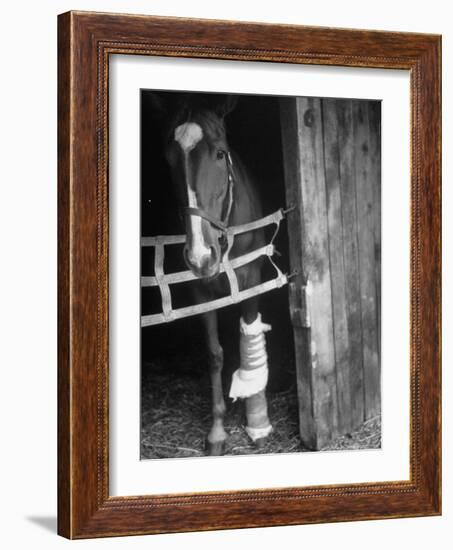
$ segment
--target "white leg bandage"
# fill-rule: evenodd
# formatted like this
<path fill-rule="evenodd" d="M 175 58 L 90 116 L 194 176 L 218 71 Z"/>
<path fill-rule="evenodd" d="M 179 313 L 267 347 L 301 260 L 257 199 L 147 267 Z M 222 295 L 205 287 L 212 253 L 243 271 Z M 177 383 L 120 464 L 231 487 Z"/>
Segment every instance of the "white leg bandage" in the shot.
<path fill-rule="evenodd" d="M 271 330 L 271 326 L 262 322 L 260 313 L 256 320 L 248 326 L 241 317 L 240 324 L 240 368 L 234 372 L 229 396 L 234 400 L 241 398 L 246 398 L 247 434 L 254 440 L 267 436 L 272 429 L 267 414 L 267 405 L 264 391 L 266 387 L 268 378 L 268 361 L 266 349 L 265 332 Z"/>
<path fill-rule="evenodd" d="M 264 389 L 267 385 L 268 373 L 268 367 L 267 356 L 264 333 L 271 329 L 270 325 L 262 323 L 260 313 L 252 324 L 247 325 L 241 317 L 240 324 L 240 356 L 241 366 L 233 374 L 232 382 L 229 396 L 234 400 L 238 398 L 245 398 L 255 394 Z"/>

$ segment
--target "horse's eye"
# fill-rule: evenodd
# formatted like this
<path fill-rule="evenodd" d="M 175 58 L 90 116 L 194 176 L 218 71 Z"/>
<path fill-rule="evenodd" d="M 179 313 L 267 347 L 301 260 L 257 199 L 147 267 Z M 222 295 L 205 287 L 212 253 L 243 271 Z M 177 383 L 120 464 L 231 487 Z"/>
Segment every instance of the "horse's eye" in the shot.
<path fill-rule="evenodd" d="M 218 150 L 217 153 L 217 158 L 218 160 L 222 160 L 224 158 L 225 154 L 226 153 L 222 150 Z"/>

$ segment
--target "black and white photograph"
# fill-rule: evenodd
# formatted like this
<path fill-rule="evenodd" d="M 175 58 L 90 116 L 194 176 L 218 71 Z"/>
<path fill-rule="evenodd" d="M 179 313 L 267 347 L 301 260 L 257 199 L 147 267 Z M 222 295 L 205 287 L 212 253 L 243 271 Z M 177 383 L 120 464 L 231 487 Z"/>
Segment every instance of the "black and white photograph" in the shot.
<path fill-rule="evenodd" d="M 453 164 L 442 143 L 453 144 L 453 109 L 447 109 L 453 83 L 453 30 L 447 2 L 408 5 L 388 0 L 359 6 L 353 0 L 300 3 L 289 0 L 269 3 L 99 0 L 19 2 L 3 4 L 2 116 L 1 287 L 3 392 L 0 401 L 2 423 L 2 545 L 5 549 L 66 550 L 70 544 L 92 547 L 169 550 L 176 544 L 186 550 L 277 549 L 380 550 L 403 544 L 412 550 L 451 549 L 453 510 L 452 439 L 453 411 L 451 362 L 453 358 L 453 293 L 447 290 L 453 275 L 453 217 L 448 210 L 453 202 Z"/>
<path fill-rule="evenodd" d="M 380 203 L 381 184 L 380 101 L 372 100 L 159 91 L 142 89 L 141 96 L 141 459 L 150 459 L 381 448 L 380 329 Z"/>

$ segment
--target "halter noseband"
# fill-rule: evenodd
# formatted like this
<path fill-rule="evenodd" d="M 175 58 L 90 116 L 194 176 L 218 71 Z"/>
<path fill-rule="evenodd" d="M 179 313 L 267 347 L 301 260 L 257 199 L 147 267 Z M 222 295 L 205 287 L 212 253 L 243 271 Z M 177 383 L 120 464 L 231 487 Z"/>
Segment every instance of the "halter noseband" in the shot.
<path fill-rule="evenodd" d="M 186 216 L 193 215 L 198 216 L 206 220 L 214 227 L 224 234 L 226 234 L 228 228 L 230 216 L 233 204 L 233 199 L 234 179 L 231 155 L 229 152 L 225 152 L 226 156 L 227 175 L 228 179 L 227 185 L 228 185 L 226 196 L 228 199 L 228 203 L 225 215 L 222 220 L 216 218 L 212 216 L 207 212 L 201 208 L 189 207 L 184 207 L 184 212 Z"/>

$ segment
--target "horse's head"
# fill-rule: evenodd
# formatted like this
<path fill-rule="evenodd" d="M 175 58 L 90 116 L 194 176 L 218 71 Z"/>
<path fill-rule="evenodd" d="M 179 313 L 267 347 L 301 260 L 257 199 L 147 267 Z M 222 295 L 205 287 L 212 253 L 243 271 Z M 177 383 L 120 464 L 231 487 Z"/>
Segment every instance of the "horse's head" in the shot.
<path fill-rule="evenodd" d="M 225 102 L 215 108 L 206 108 L 206 104 L 196 108 L 186 105 L 179 109 L 170 128 L 165 153 L 171 169 L 173 182 L 177 185 L 181 202 L 180 206 L 185 207 L 186 243 L 184 250 L 184 258 L 187 265 L 193 273 L 199 277 L 212 277 L 218 274 L 220 265 L 222 250 L 219 242 L 224 233 L 223 229 L 228 220 L 233 203 L 233 187 L 232 164 L 224 126 L 224 117 L 234 107 L 234 102 L 229 95 Z"/>

